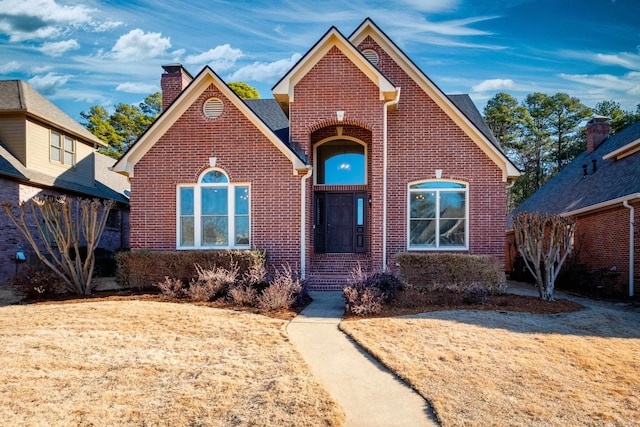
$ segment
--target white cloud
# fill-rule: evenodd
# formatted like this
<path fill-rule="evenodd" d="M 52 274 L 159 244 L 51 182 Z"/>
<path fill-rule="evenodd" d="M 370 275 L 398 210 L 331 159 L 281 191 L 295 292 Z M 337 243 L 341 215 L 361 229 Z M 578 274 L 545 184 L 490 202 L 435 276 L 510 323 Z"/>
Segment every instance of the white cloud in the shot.
<path fill-rule="evenodd" d="M 272 82 L 277 80 L 283 76 L 288 71 L 289 71 L 302 56 L 301 54 L 297 53 L 286 59 L 284 59 L 270 63 L 259 62 L 255 62 L 252 64 L 241 68 L 235 72 L 229 77 L 228 81 L 251 81 Z"/>
<path fill-rule="evenodd" d="M 95 32 L 105 32 L 114 29 L 123 25 L 124 25 L 124 23 L 120 21 L 119 21 L 108 20 L 101 23 L 99 23 L 95 24 L 94 29 Z"/>
<path fill-rule="evenodd" d="M 115 90 L 130 93 L 143 94 L 147 94 L 155 92 L 159 89 L 156 85 L 143 83 L 126 82 L 117 86 Z"/>
<path fill-rule="evenodd" d="M 190 55 L 185 58 L 185 64 L 194 64 L 199 65 L 208 64 L 217 72 L 223 72 L 229 70 L 243 54 L 241 50 L 233 48 L 228 44 L 224 44 L 197 55 Z"/>
<path fill-rule="evenodd" d="M 39 50 L 46 55 L 56 57 L 60 56 L 67 52 L 71 50 L 76 50 L 81 47 L 75 39 L 63 41 L 57 42 L 45 42 Z"/>
<path fill-rule="evenodd" d="M 599 53 L 594 55 L 595 61 L 606 65 L 616 65 L 621 66 L 628 69 L 635 70 L 640 70 L 640 54 L 635 54 L 623 52 L 616 54 L 605 54 Z"/>
<path fill-rule="evenodd" d="M 165 53 L 167 49 L 171 47 L 170 37 L 163 38 L 161 33 L 145 33 L 140 29 L 135 29 L 120 37 L 112 49 L 111 52 L 112 57 L 119 61 L 126 62 L 136 61 L 147 58 L 151 58 L 159 56 Z"/>
<path fill-rule="evenodd" d="M 621 76 L 617 76 L 609 74 L 567 74 L 563 73 L 559 74 L 561 78 L 578 83 L 599 88 L 625 92 L 633 90 L 633 88 L 639 84 L 640 80 L 640 72 L 631 72 Z"/>
<path fill-rule="evenodd" d="M 71 76 L 60 75 L 52 73 L 49 73 L 43 76 L 35 76 L 29 80 L 29 83 L 40 93 L 45 96 L 50 96 L 54 94 L 57 90 L 60 87 L 67 83 Z"/>
<path fill-rule="evenodd" d="M 0 73 L 3 74 L 8 74 L 21 69 L 22 68 L 22 64 L 16 61 L 11 61 L 4 64 L 0 65 Z"/>
<path fill-rule="evenodd" d="M 509 79 L 489 79 L 485 80 L 478 84 L 473 86 L 472 89 L 473 92 L 484 92 L 504 90 L 509 89 L 513 89 L 515 85 L 513 80 Z"/>

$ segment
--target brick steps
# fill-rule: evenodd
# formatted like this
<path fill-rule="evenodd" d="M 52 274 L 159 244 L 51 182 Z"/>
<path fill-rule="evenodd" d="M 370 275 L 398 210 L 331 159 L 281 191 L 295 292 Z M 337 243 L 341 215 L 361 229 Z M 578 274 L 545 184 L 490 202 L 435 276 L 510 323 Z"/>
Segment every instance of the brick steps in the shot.
<path fill-rule="evenodd" d="M 368 256 L 364 254 L 323 254 L 319 255 L 315 255 L 310 261 L 307 279 L 310 290 L 322 290 L 341 291 L 343 287 L 347 286 L 351 276 L 351 272 L 360 265 L 363 270 L 368 271 L 370 264 L 370 260 Z"/>

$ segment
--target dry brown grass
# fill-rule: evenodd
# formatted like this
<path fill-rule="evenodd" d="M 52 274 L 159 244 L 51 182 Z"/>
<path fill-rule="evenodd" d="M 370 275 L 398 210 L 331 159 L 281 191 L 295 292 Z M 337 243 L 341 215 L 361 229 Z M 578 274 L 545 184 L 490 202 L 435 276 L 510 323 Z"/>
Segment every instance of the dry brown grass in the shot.
<path fill-rule="evenodd" d="M 637 310 L 618 310 L 593 306 L 579 312 L 555 315 L 544 315 L 463 310 L 430 313 L 403 318 L 384 318 L 342 322 L 341 328 L 411 385 L 432 404 L 443 426 L 623 426 L 640 425 L 640 315 Z"/>
<path fill-rule="evenodd" d="M 137 426 L 169 425 L 173 426 L 318 425 L 343 425 L 343 413 L 310 372 L 288 340 L 284 331 L 284 321 L 251 314 L 191 305 L 138 301 L 113 301 L 0 307 L 0 419 L 3 425 L 39 425 L 62 426 L 78 425 Z"/>

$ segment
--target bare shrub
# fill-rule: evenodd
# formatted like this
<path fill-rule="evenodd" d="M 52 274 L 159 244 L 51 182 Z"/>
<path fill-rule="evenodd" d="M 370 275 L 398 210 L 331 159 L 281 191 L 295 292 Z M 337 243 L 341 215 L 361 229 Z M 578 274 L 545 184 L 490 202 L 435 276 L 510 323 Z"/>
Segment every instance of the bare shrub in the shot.
<path fill-rule="evenodd" d="M 58 275 L 48 268 L 43 265 L 38 265 L 28 264 L 22 269 L 21 273 L 14 276 L 12 283 L 15 289 L 27 298 L 36 299 L 46 299 L 56 294 L 64 293 L 67 290 L 64 281 Z"/>
<path fill-rule="evenodd" d="M 212 269 L 204 269 L 198 264 L 194 264 L 198 277 L 192 280 L 187 290 L 187 297 L 193 301 L 203 302 L 210 301 L 223 294 L 235 284 L 238 273 L 238 269 L 237 265 L 231 265 L 230 269 L 219 267 Z"/>
<path fill-rule="evenodd" d="M 186 295 L 184 287 L 184 283 L 179 279 L 175 279 L 165 276 L 165 281 L 159 282 L 154 286 L 158 287 L 162 294 L 164 296 L 171 299 L 177 299 L 184 298 Z"/>
<path fill-rule="evenodd" d="M 233 286 L 229 289 L 228 293 L 228 297 L 230 301 L 237 305 L 246 306 L 256 306 L 258 302 L 259 293 L 257 289 L 253 287 L 241 283 Z"/>
<path fill-rule="evenodd" d="M 356 316 L 363 316 L 375 314 L 379 314 L 382 310 L 385 296 L 377 287 L 367 287 L 361 282 L 357 284 L 343 288 L 343 297 L 345 300 L 346 309 Z"/>
<path fill-rule="evenodd" d="M 287 309 L 293 306 L 296 300 L 298 295 L 302 292 L 303 288 L 301 280 L 294 274 L 289 266 L 283 266 L 282 271 L 276 269 L 275 276 L 268 286 L 258 298 L 258 307 L 264 310 L 272 310 Z"/>
<path fill-rule="evenodd" d="M 474 305 L 481 304 L 487 301 L 490 294 L 489 290 L 484 286 L 477 282 L 473 282 L 463 291 L 462 296 L 462 301 L 467 304 Z"/>

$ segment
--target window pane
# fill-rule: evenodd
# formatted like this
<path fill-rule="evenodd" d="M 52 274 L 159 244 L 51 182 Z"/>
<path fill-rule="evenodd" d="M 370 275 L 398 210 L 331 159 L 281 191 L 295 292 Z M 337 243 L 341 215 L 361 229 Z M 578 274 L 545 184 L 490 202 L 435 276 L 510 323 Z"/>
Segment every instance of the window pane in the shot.
<path fill-rule="evenodd" d="M 249 215 L 249 187 L 245 186 L 240 186 L 235 188 L 235 213 L 238 215 Z"/>
<path fill-rule="evenodd" d="M 51 132 L 51 145 L 57 147 L 61 147 L 61 135 L 57 133 L 53 132 Z"/>
<path fill-rule="evenodd" d="M 357 225 L 364 225 L 364 199 L 360 196 L 357 200 Z"/>
<path fill-rule="evenodd" d="M 436 218 L 436 194 L 432 192 L 412 192 L 410 196 L 410 218 Z"/>
<path fill-rule="evenodd" d="M 194 189 L 191 187 L 180 187 L 180 215 L 194 215 Z"/>
<path fill-rule="evenodd" d="M 65 151 L 64 156 L 64 164 L 69 165 L 74 165 L 74 160 L 73 162 L 74 156 L 74 154 Z"/>
<path fill-rule="evenodd" d="M 465 218 L 465 193 L 453 192 L 440 192 L 440 218 Z"/>
<path fill-rule="evenodd" d="M 228 179 L 225 174 L 220 171 L 210 171 L 202 177 L 201 182 L 202 183 L 228 183 Z"/>
<path fill-rule="evenodd" d="M 321 145 L 317 149 L 317 155 L 318 175 L 317 180 L 318 184 L 365 184 L 365 163 L 364 146 L 351 141 L 332 141 Z"/>
<path fill-rule="evenodd" d="M 235 244 L 240 245 L 249 245 L 249 216 L 235 216 Z"/>
<path fill-rule="evenodd" d="M 228 246 L 228 218 L 225 216 L 202 216 L 202 246 Z"/>
<path fill-rule="evenodd" d="M 180 218 L 180 246 L 194 246 L 194 216 L 185 216 Z"/>
<path fill-rule="evenodd" d="M 51 149 L 50 154 L 51 152 L 51 160 L 59 162 L 61 161 L 61 150 L 52 146 Z"/>
<path fill-rule="evenodd" d="M 65 142 L 64 147 L 65 151 L 72 152 L 74 151 L 74 146 L 73 139 L 70 138 L 65 136 Z"/>
<path fill-rule="evenodd" d="M 440 220 L 440 247 L 451 246 L 464 246 L 465 230 L 465 223 L 464 219 L 460 219 L 456 220 Z"/>
<path fill-rule="evenodd" d="M 458 183 L 446 181 L 431 181 L 425 182 L 410 185 L 410 189 L 440 189 L 447 188 L 451 189 L 466 188 L 465 184 Z"/>
<path fill-rule="evenodd" d="M 436 220 L 410 220 L 410 246 L 436 247 L 435 239 L 436 237 L 435 232 Z"/>
<path fill-rule="evenodd" d="M 228 188 L 205 187 L 201 189 L 202 202 L 202 215 L 227 215 L 228 211 Z"/>

